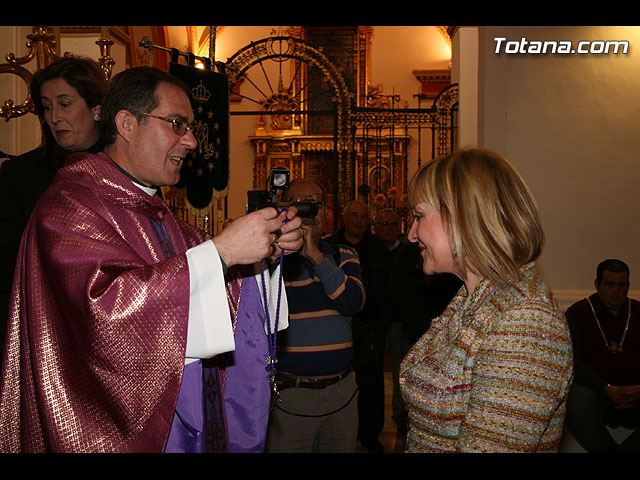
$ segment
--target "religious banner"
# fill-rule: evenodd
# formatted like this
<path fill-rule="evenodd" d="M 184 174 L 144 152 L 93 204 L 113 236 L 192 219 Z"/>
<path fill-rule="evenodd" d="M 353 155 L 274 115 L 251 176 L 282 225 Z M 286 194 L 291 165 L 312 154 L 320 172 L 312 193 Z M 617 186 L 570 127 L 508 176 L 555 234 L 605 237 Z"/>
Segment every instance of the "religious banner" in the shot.
<path fill-rule="evenodd" d="M 195 118 L 194 135 L 198 143 L 197 147 L 186 157 L 181 168 L 181 179 L 174 187 L 186 189 L 186 198 L 189 204 L 197 209 L 207 208 L 215 198 L 225 196 L 229 178 L 229 87 L 226 75 L 219 73 L 173 62 L 169 66 L 169 72 L 184 81 L 192 91 L 192 106 Z"/>

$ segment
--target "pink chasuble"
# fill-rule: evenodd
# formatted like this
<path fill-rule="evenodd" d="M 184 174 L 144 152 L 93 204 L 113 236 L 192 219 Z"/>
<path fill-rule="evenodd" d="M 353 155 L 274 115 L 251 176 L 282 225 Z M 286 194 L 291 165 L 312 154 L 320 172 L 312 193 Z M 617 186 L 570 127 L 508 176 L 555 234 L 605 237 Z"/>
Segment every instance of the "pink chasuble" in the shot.
<path fill-rule="evenodd" d="M 17 263 L 0 384 L 0 452 L 163 452 L 166 444 L 183 375 L 189 304 L 189 274 L 185 251 L 207 239 L 205 234 L 175 219 L 162 199 L 149 196 L 135 187 L 104 153 L 95 155 L 81 154 L 70 156 L 37 206 L 25 231 Z M 153 227 L 165 228 L 176 254 L 167 258 Z"/>

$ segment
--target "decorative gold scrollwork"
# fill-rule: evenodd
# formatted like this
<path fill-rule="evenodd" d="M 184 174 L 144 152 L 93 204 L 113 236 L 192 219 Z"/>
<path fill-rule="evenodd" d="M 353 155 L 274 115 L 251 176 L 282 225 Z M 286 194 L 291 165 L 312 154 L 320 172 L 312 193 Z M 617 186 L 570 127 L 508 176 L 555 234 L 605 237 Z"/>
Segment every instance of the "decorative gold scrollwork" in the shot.
<path fill-rule="evenodd" d="M 60 58 L 54 51 L 56 44 L 55 36 L 48 33 L 46 27 L 34 27 L 32 34 L 28 35 L 26 44 L 28 51 L 25 56 L 16 58 L 15 53 L 7 53 L 6 57 L 7 63 L 0 65 L 0 74 L 9 73 L 17 75 L 24 81 L 27 87 L 27 97 L 21 104 L 15 105 L 14 99 L 9 99 L 5 100 L 4 105 L 0 106 L 0 117 L 4 118 L 7 122 L 12 118 L 18 117 L 33 111 L 33 101 L 29 92 L 29 86 L 32 76 L 31 72 L 22 66 L 36 58 L 38 70 L 45 67 L 54 61 Z"/>
<path fill-rule="evenodd" d="M 190 155 L 194 157 L 198 155 L 202 155 L 204 159 L 208 159 L 213 156 L 214 158 L 218 158 L 217 145 L 212 144 L 209 140 L 209 125 L 205 122 L 198 120 L 194 129 L 194 134 L 198 143 L 197 150 L 192 151 Z M 218 124 L 214 125 L 214 129 L 218 129 Z M 219 137 L 216 143 L 220 143 Z M 213 164 L 209 166 L 213 169 Z"/>
<path fill-rule="evenodd" d="M 13 99 L 9 99 L 5 100 L 4 105 L 0 106 L 0 117 L 5 118 L 6 123 L 11 118 L 21 116 L 33 110 L 33 102 L 30 94 L 27 89 L 27 97 L 24 102 L 18 105 L 15 105 Z M 7 73 L 14 74 L 22 78 L 22 79 L 28 87 L 30 83 L 32 75 L 27 69 L 18 65 L 14 65 L 0 64 L 0 74 Z"/>
<path fill-rule="evenodd" d="M 29 90 L 32 74 L 24 65 L 36 59 L 36 71 L 43 69 L 52 63 L 64 57 L 71 56 L 70 51 L 61 56 L 55 53 L 56 43 L 55 35 L 48 33 L 48 26 L 34 26 L 32 34 L 28 35 L 26 45 L 29 51 L 22 57 L 16 57 L 14 53 L 6 53 L 7 63 L 0 64 L 0 74 L 9 73 L 19 76 L 24 82 L 27 88 L 27 97 L 21 104 L 16 105 L 13 99 L 6 99 L 0 109 L 0 118 L 4 118 L 7 122 L 12 118 L 19 117 L 33 111 L 34 106 Z M 101 55 L 97 61 L 105 73 L 105 79 L 109 80 L 115 62 L 110 55 L 110 49 L 114 42 L 107 38 L 100 38 L 96 42 L 100 49 Z"/>

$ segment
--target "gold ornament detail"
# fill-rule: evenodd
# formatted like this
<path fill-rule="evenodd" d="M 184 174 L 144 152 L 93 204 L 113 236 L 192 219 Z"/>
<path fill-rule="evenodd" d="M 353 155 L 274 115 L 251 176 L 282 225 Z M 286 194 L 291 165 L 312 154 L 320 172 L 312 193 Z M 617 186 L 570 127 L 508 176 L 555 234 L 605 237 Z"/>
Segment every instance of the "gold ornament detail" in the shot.
<path fill-rule="evenodd" d="M 200 84 L 192 89 L 192 93 L 194 100 L 200 103 L 204 103 L 208 102 L 211 97 L 211 93 L 207 90 L 202 81 L 200 81 Z"/>
<path fill-rule="evenodd" d="M 209 125 L 200 121 L 196 121 L 193 132 L 198 144 L 197 149 L 197 155 L 195 151 L 190 152 L 191 156 L 202 155 L 203 159 L 208 159 L 212 157 L 218 158 L 218 152 L 217 152 L 214 144 L 209 141 Z M 214 124 L 214 129 L 218 130 L 218 125 Z M 216 142 L 219 143 L 219 138 Z"/>

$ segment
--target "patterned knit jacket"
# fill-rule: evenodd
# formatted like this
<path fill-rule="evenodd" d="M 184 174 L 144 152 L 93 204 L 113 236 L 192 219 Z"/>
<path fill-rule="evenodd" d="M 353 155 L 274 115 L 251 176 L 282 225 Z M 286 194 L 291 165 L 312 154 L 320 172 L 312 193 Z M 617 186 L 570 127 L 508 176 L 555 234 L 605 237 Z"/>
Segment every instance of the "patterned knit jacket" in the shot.
<path fill-rule="evenodd" d="M 530 264 L 522 268 L 520 282 L 499 286 L 494 281 L 483 280 L 469 296 L 463 286 L 440 317 L 434 320 L 431 327 L 406 355 L 401 368 L 401 387 L 409 414 L 409 431 L 406 447 L 408 452 L 556 452 L 561 438 L 566 406 L 566 397 L 572 377 L 572 347 L 567 323 L 552 293 L 543 282 L 535 268 Z"/>

